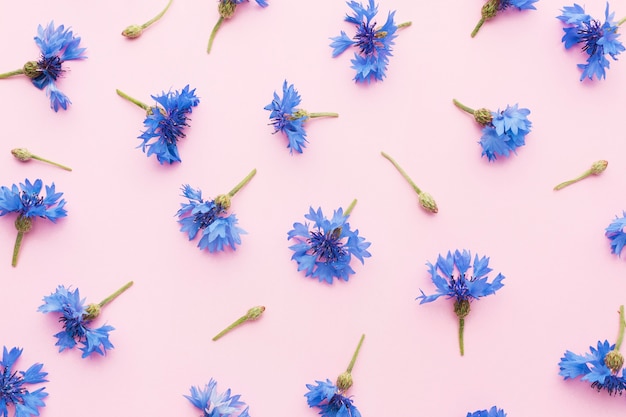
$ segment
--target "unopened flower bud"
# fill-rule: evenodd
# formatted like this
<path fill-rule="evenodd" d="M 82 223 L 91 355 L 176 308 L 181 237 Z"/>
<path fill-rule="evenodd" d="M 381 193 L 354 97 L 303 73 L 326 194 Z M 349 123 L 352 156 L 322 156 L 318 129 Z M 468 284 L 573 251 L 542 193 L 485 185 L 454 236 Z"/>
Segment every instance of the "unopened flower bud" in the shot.
<path fill-rule="evenodd" d="M 622 367 L 624 363 L 624 357 L 618 350 L 613 350 L 606 354 L 604 361 L 606 366 L 614 372 L 617 373 Z"/>
<path fill-rule="evenodd" d="M 245 317 L 249 320 L 255 320 L 260 317 L 265 310 L 265 306 L 257 306 L 252 308 L 250 308 L 247 312 Z"/>
<path fill-rule="evenodd" d="M 489 124 L 492 122 L 493 118 L 492 112 L 488 109 L 484 108 L 480 108 L 474 112 L 474 117 L 476 121 L 480 124 L 484 126 Z"/>
<path fill-rule="evenodd" d="M 608 161 L 604 160 L 600 160 L 595 162 L 594 162 L 591 167 L 591 172 L 592 174 L 597 175 L 601 173 L 606 169 L 608 165 Z"/>
<path fill-rule="evenodd" d="M 484 20 L 488 20 L 496 16 L 497 13 L 500 0 L 489 0 L 488 2 L 483 5 L 481 11 L 481 15 Z"/>
<path fill-rule="evenodd" d="M 90 304 L 86 307 L 86 311 L 83 317 L 86 320 L 93 320 L 99 316 L 101 309 L 101 308 L 98 304 L 92 303 L 94 304 Z"/>
<path fill-rule="evenodd" d="M 425 192 L 421 192 L 418 197 L 419 203 L 423 208 L 432 213 L 436 213 L 438 212 L 438 208 L 436 203 L 433 197 L 429 194 Z"/>
<path fill-rule="evenodd" d="M 225 2 L 220 1 L 218 8 L 219 13 L 223 18 L 227 19 L 232 17 L 235 11 L 237 4 L 230 0 L 223 1 Z"/>
<path fill-rule="evenodd" d="M 24 65 L 23 69 L 25 75 L 32 79 L 33 79 L 41 75 L 41 72 L 37 61 L 29 61 Z"/>
<path fill-rule="evenodd" d="M 455 301 L 454 306 L 454 311 L 458 318 L 464 318 L 469 314 L 470 310 L 470 304 L 469 300 L 463 300 L 459 301 Z"/>
<path fill-rule="evenodd" d="M 346 371 L 339 375 L 336 382 L 337 388 L 341 391 L 345 391 L 350 388 L 353 384 L 353 379 L 351 375 L 351 373 Z"/>
<path fill-rule="evenodd" d="M 11 150 L 12 155 L 19 160 L 23 162 L 30 160 L 32 157 L 32 155 L 27 149 L 23 148 L 16 148 Z"/>
<path fill-rule="evenodd" d="M 142 26 L 138 25 L 131 25 L 122 31 L 122 35 L 130 39 L 133 39 L 138 37 L 143 33 L 143 29 Z"/>

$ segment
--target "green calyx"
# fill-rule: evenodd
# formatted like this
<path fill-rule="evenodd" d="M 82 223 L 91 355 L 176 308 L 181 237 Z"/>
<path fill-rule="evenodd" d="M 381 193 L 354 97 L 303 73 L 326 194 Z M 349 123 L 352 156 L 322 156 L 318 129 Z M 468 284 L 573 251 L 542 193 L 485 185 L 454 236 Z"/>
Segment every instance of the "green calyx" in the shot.
<path fill-rule="evenodd" d="M 228 0 L 224 1 L 220 1 L 218 6 L 218 10 L 221 17 L 225 19 L 229 19 L 233 16 L 236 9 L 237 4 L 231 1 L 231 0 Z"/>
<path fill-rule="evenodd" d="M 493 119 L 493 117 L 492 112 L 488 109 L 484 108 L 480 108 L 474 112 L 474 117 L 477 122 L 482 125 L 485 126 L 491 123 Z"/>
<path fill-rule="evenodd" d="M 15 226 L 19 233 L 25 233 L 29 232 L 32 228 L 32 222 L 33 222 L 32 218 L 20 215 L 16 220 L 15 222 Z"/>
<path fill-rule="evenodd" d="M 38 63 L 37 61 L 28 61 L 23 67 L 23 73 L 30 78 L 33 79 L 37 77 L 41 74 Z"/>
<path fill-rule="evenodd" d="M 346 391 L 353 385 L 353 381 L 352 377 L 351 372 L 354 366 L 364 339 L 365 335 L 363 334 L 360 339 L 356 349 L 347 368 L 347 370 L 338 376 L 336 383 L 338 389 L 342 392 Z"/>
<path fill-rule="evenodd" d="M 469 300 L 462 300 L 460 301 L 455 301 L 454 306 L 454 311 L 458 318 L 466 318 L 470 311 L 470 304 Z"/>
<path fill-rule="evenodd" d="M 82 318 L 89 321 L 93 320 L 98 317 L 103 307 L 111 302 L 133 285 L 134 281 L 130 281 L 127 283 L 108 297 L 104 299 L 99 303 L 94 303 L 90 304 L 86 307 L 86 311 Z"/>
<path fill-rule="evenodd" d="M 97 304 L 89 304 L 86 309 L 86 313 L 83 315 L 83 319 L 89 321 L 93 320 L 99 316 L 101 309 L 101 307 Z"/>

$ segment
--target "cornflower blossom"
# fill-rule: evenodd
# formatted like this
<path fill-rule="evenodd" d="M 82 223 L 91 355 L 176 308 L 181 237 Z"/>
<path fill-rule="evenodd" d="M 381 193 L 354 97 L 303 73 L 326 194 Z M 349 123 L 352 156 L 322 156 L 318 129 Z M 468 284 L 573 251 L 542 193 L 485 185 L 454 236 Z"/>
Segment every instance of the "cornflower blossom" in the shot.
<path fill-rule="evenodd" d="M 98 328 L 91 327 L 91 322 L 99 316 L 101 309 L 133 285 L 132 280 L 99 303 L 85 306 L 85 300 L 80 298 L 79 289 L 71 290 L 62 285 L 58 286 L 55 292 L 43 298 L 44 304 L 38 307 L 38 311 L 45 314 L 50 313 L 60 313 L 59 322 L 63 323 L 63 329 L 54 335 L 57 339 L 55 346 L 59 346 L 59 352 L 69 349 L 73 349 L 77 344 L 81 343 L 82 359 L 96 353 L 104 356 L 106 351 L 115 348 L 109 339 L 109 333 L 115 328 L 109 325 L 103 325 Z"/>
<path fill-rule="evenodd" d="M 362 417 L 357 408 L 353 404 L 353 400 L 344 394 L 353 384 L 353 379 L 351 373 L 355 363 L 365 335 L 362 335 L 358 345 L 353 355 L 347 370 L 338 377 L 335 385 L 328 378 L 324 381 L 315 380 L 315 385 L 311 384 L 306 384 L 306 388 L 309 390 L 305 395 L 308 404 L 311 408 L 315 407 L 319 409 L 319 414 L 325 417 Z"/>
<path fill-rule="evenodd" d="M 597 342 L 597 347 L 590 346 L 590 352 L 580 355 L 567 350 L 559 363 L 559 373 L 565 380 L 579 378 L 583 381 L 590 382 L 592 387 L 599 391 L 606 390 L 609 395 L 621 395 L 626 389 L 626 373 L 623 368 L 624 360 L 623 356 L 619 351 L 623 340 L 626 323 L 624 320 L 624 307 L 622 304 L 619 311 L 619 318 L 620 322 L 617 343 L 612 345 L 606 340 Z"/>
<path fill-rule="evenodd" d="M 184 128 L 189 126 L 188 121 L 192 108 L 199 104 L 199 99 L 195 94 L 195 89 L 191 90 L 187 84 L 181 91 L 169 91 L 157 96 L 150 96 L 158 103 L 152 107 L 127 95 L 120 90 L 116 90 L 117 94 L 140 107 L 146 111 L 146 118 L 143 122 L 147 129 L 139 137 L 143 142 L 139 145 L 148 158 L 154 154 L 160 164 L 167 163 L 181 162 L 177 145 L 179 140 L 185 137 Z"/>
<path fill-rule="evenodd" d="M 378 26 L 375 20 L 378 11 L 378 7 L 373 0 L 369 0 L 365 7 L 356 1 L 350 1 L 346 2 L 352 11 L 353 15 L 347 15 L 344 20 L 356 26 L 356 34 L 351 38 L 342 30 L 339 36 L 330 38 L 333 42 L 329 45 L 333 49 L 332 56 L 336 57 L 352 46 L 358 48 L 352 61 L 352 68 L 356 70 L 355 82 L 360 83 L 375 81 L 382 81 L 386 75 L 387 68 L 398 29 L 410 26 L 411 21 L 396 25 L 394 21 L 395 11 L 389 12 L 384 26 Z"/>
<path fill-rule="evenodd" d="M 298 271 L 304 270 L 307 277 L 318 278 L 319 282 L 333 283 L 334 278 L 348 281 L 350 276 L 355 273 L 350 265 L 353 255 L 364 264 L 364 259 L 371 256 L 367 249 L 371 244 L 358 234 L 358 229 L 353 231 L 347 221 L 356 201 L 355 199 L 344 214 L 342 207 L 335 211 L 331 219 L 325 218 L 320 207 L 316 211 L 311 207 L 304 217 L 314 224 L 295 222 L 292 230 L 288 232 L 288 240 L 293 239 L 296 243 L 289 247 L 294 252 L 291 259 L 298 263 Z"/>
<path fill-rule="evenodd" d="M 275 129 L 274 133 L 280 132 L 286 135 L 288 139 L 287 147 L 292 155 L 294 150 L 301 154 L 307 143 L 306 134 L 304 127 L 304 123 L 311 118 L 326 117 L 339 117 L 337 113 L 328 112 L 312 113 L 296 107 L 301 103 L 301 98 L 293 84 L 288 85 L 286 79 L 283 84 L 283 94 L 282 99 L 275 91 L 273 101 L 263 108 L 271 112 L 269 116 Z"/>
<path fill-rule="evenodd" d="M 66 71 L 62 64 L 66 61 L 85 59 L 85 48 L 79 48 L 81 38 L 75 36 L 68 26 L 67 30 L 63 24 L 55 28 L 54 22 L 50 22 L 44 29 L 40 24 L 37 30 L 38 32 L 34 39 L 41 52 L 40 60 L 27 62 L 21 69 L 1 74 L 0 79 L 22 74 L 26 75 L 37 88 L 45 91 L 50 100 L 50 106 L 56 113 L 60 108 L 66 110 L 71 103 L 68 97 L 57 88 L 57 81 Z"/>
<path fill-rule="evenodd" d="M 605 12 L 605 22 L 598 20 L 585 13 L 584 7 L 577 4 L 566 6 L 561 10 L 562 14 L 556 17 L 567 26 L 562 29 L 565 33 L 562 38 L 565 48 L 569 49 L 575 45 L 581 44 L 581 50 L 587 54 L 587 63 L 577 65 L 582 71 L 580 82 L 586 78 L 593 80 L 594 76 L 597 80 L 606 78 L 606 71 L 611 66 L 607 56 L 617 61 L 617 56 L 626 49 L 618 38 L 620 35 L 616 32 L 626 18 L 614 23 L 614 13 L 609 13 L 609 5 L 607 1 Z"/>
<path fill-rule="evenodd" d="M 208 55 L 211 51 L 214 39 L 217 33 L 225 19 L 229 19 L 233 17 L 237 6 L 245 2 L 249 2 L 249 0 L 219 0 L 218 7 L 218 11 L 220 16 L 213 29 L 211 33 L 207 48 L 207 53 Z M 264 0 L 255 0 L 258 5 L 262 7 L 267 7 L 268 3 Z"/>
<path fill-rule="evenodd" d="M 495 405 L 488 410 L 481 410 L 473 412 L 468 412 L 467 416 L 465 417 L 506 417 L 507 415 L 504 410 L 500 409 L 498 409 Z"/>
<path fill-rule="evenodd" d="M 231 390 L 229 389 L 222 393 L 217 391 L 217 382 L 211 378 L 209 382 L 204 388 L 192 386 L 190 389 L 190 395 L 185 397 L 197 408 L 203 412 L 202 417 L 249 417 L 248 411 L 249 407 L 242 401 L 240 401 L 240 395 L 231 395 Z"/>
<path fill-rule="evenodd" d="M 521 11 L 526 9 L 537 10 L 533 4 L 539 0 L 489 0 L 481 7 L 481 18 L 475 27 L 471 34 L 471 37 L 475 37 L 479 30 L 486 21 L 495 17 L 500 12 L 510 8 L 516 8 Z"/>
<path fill-rule="evenodd" d="M 453 103 L 459 108 L 468 113 L 473 115 L 476 121 L 483 126 L 482 132 L 482 136 L 479 142 L 482 148 L 482 152 L 481 156 L 486 156 L 490 162 L 496 160 L 498 156 L 509 157 L 511 153 L 516 154 L 517 148 L 525 145 L 525 137 L 531 131 L 532 123 L 527 117 L 530 113 L 530 110 L 523 108 L 518 108 L 518 104 L 511 106 L 507 105 L 506 110 L 493 112 L 485 108 L 481 108 L 477 110 L 468 107 L 453 99 Z"/>
<path fill-rule="evenodd" d="M 66 202 L 60 197 L 64 194 L 56 192 L 54 182 L 49 186 L 45 186 L 45 197 L 39 194 L 42 192 L 43 183 L 41 179 L 37 179 L 32 184 L 27 178 L 24 183 L 20 183 L 19 187 L 14 184 L 9 188 L 5 186 L 0 187 L 0 217 L 10 213 L 17 213 L 17 218 L 15 221 L 15 226 L 18 231 L 14 247 L 12 262 L 12 266 L 16 267 L 19 252 L 21 247 L 23 237 L 25 233 L 29 232 L 32 228 L 34 218 L 38 217 L 50 220 L 54 223 L 60 218 L 66 216 L 67 212 L 64 207 Z"/>
<path fill-rule="evenodd" d="M 9 350 L 5 347 L 3 347 L 2 359 L 0 361 L 0 416 L 8 417 L 9 413 L 9 407 L 14 407 L 14 417 L 24 417 L 39 416 L 39 409 L 46 406 L 44 400 L 48 395 L 45 391 L 45 387 L 39 388 L 33 391 L 29 391 L 29 385 L 39 384 L 47 381 L 46 377 L 47 373 L 42 371 L 43 365 L 39 363 L 35 363 L 25 371 L 18 371 L 13 368 L 15 364 L 21 356 L 23 349 L 14 347 Z"/>
<path fill-rule="evenodd" d="M 626 244 L 626 233 L 623 231 L 626 226 L 626 211 L 624 211 L 622 217 L 616 217 L 609 225 L 605 230 L 605 235 L 610 241 L 611 253 L 616 254 L 619 258 L 623 249 Z"/>
<path fill-rule="evenodd" d="M 436 293 L 427 296 L 420 288 L 421 295 L 417 297 L 421 304 L 432 302 L 443 296 L 449 299 L 454 299 L 454 311 L 459 319 L 459 341 L 460 355 L 464 356 L 464 331 L 465 319 L 470 311 L 470 302 L 495 293 L 503 286 L 502 281 L 505 277 L 500 272 L 490 284 L 488 275 L 493 270 L 488 266 L 489 258 L 485 256 L 481 257 L 475 255 L 473 264 L 471 260 L 471 253 L 466 250 L 461 251 L 455 250 L 453 255 L 449 250 L 445 258 L 439 254 L 437 261 L 434 265 L 429 262 L 427 264 L 432 281 L 436 287 Z M 471 266 L 471 274 L 469 271 Z"/>
<path fill-rule="evenodd" d="M 231 198 L 257 174 L 254 168 L 247 176 L 228 193 L 219 195 L 214 200 L 203 200 L 201 189 L 195 189 L 187 184 L 182 186 L 182 196 L 188 199 L 188 203 L 181 203 L 181 207 L 176 214 L 178 218 L 178 222 L 181 226 L 180 231 L 187 234 L 190 241 L 194 239 L 200 231 L 201 237 L 197 245 L 200 250 L 207 250 L 211 253 L 218 251 L 225 251 L 227 246 L 236 251 L 236 245 L 242 244 L 240 235 L 247 233 L 237 226 L 238 221 L 235 214 L 226 215 L 231 205 Z"/>

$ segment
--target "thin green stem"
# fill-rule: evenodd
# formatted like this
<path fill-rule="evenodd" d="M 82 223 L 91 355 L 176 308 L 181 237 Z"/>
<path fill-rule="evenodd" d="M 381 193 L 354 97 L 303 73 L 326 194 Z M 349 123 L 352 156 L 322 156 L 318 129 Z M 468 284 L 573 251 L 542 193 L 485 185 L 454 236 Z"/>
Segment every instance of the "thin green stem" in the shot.
<path fill-rule="evenodd" d="M 464 333 L 465 319 L 463 318 L 459 318 L 459 344 L 460 352 L 461 356 L 464 356 Z"/>
<path fill-rule="evenodd" d="M 69 167 L 63 165 L 46 159 L 33 154 L 31 154 L 31 158 L 36 160 L 50 164 L 58 167 L 68 171 L 72 171 L 73 170 Z"/>
<path fill-rule="evenodd" d="M 412 25 L 412 23 L 411 21 L 407 21 L 397 25 L 398 30 L 399 29 L 407 27 Z"/>
<path fill-rule="evenodd" d="M 255 167 L 240 183 L 239 183 L 227 194 L 231 197 L 232 197 L 245 185 L 254 177 L 257 171 Z"/>
<path fill-rule="evenodd" d="M 453 99 L 453 103 L 459 108 L 465 111 L 470 114 L 474 115 L 475 111 L 475 110 L 471 108 L 464 105 L 455 99 Z"/>
<path fill-rule="evenodd" d="M 354 208 L 357 202 L 357 199 L 354 199 L 349 206 L 345 211 L 343 214 L 345 215 L 343 216 L 349 216 L 352 211 Z"/>
<path fill-rule="evenodd" d="M 236 327 L 242 324 L 249 319 L 244 315 L 238 319 L 226 328 L 219 333 L 214 337 L 212 339 L 213 341 L 217 341 L 219 339 L 227 333 Z"/>
<path fill-rule="evenodd" d="M 12 258 L 12 266 L 16 268 L 18 256 L 22 241 L 25 232 L 19 231 L 18 232 L 15 243 Z"/>
<path fill-rule="evenodd" d="M 481 18 L 473 30 L 471 34 L 472 39 L 474 37 L 475 37 L 478 32 L 482 26 L 485 22 L 485 20 L 482 16 Z"/>
<path fill-rule="evenodd" d="M 156 16 L 145 23 L 141 26 L 143 30 L 144 29 L 145 29 L 152 24 L 160 19 L 166 12 L 169 8 L 173 1 L 174 0 L 170 0 L 166 7 Z"/>
<path fill-rule="evenodd" d="M 420 189 L 413 181 L 408 175 L 399 165 L 393 158 L 384 152 L 381 151 L 381 155 L 390 161 L 394 166 L 409 183 L 414 189 L 419 196 L 422 192 Z"/>
<path fill-rule="evenodd" d="M 25 72 L 23 68 L 20 68 L 20 69 L 0 74 L 0 79 L 8 78 L 12 76 L 23 74 Z"/>
<path fill-rule="evenodd" d="M 108 297 L 103 300 L 98 304 L 100 308 L 104 307 L 104 306 L 112 301 L 116 298 L 133 285 L 134 281 L 130 281 L 122 287 Z"/>
<path fill-rule="evenodd" d="M 134 98 L 129 96 L 125 93 L 118 89 L 116 89 L 116 93 L 123 98 L 135 104 L 140 107 L 146 111 L 149 111 L 150 107 L 146 104 Z"/>
<path fill-rule="evenodd" d="M 623 341 L 625 328 L 626 327 L 626 323 L 624 315 L 624 305 L 621 305 L 619 315 L 620 313 L 620 323 L 618 337 L 615 346 L 615 350 L 619 351 L 620 348 Z"/>
<path fill-rule="evenodd" d="M 208 55 L 211 51 L 213 42 L 216 35 L 224 20 L 224 16 L 220 16 L 211 33 L 208 44 L 207 51 Z"/>
<path fill-rule="evenodd" d="M 621 23 L 622 25 L 625 21 L 626 23 L 626 17 L 623 18 L 617 22 L 617 26 L 621 26 Z"/>
<path fill-rule="evenodd" d="M 339 117 L 339 114 L 334 112 L 318 112 L 314 113 L 309 113 L 308 116 L 309 118 L 328 117 Z"/>
<path fill-rule="evenodd" d="M 346 372 L 350 374 L 354 366 L 359 353 L 361 347 L 365 337 L 365 334 L 362 334 L 362 335 L 355 351 L 348 366 Z"/>
<path fill-rule="evenodd" d="M 588 177 L 589 176 L 593 174 L 592 170 L 587 170 L 581 175 L 571 180 L 566 181 L 561 183 L 554 187 L 554 190 L 559 190 L 577 182 Z"/>

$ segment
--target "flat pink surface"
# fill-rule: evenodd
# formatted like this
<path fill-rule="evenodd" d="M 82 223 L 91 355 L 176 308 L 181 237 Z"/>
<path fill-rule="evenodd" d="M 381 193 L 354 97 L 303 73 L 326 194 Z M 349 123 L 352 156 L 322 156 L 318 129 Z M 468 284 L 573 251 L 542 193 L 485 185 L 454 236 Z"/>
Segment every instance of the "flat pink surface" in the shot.
<path fill-rule="evenodd" d="M 567 2 L 540 0 L 535 11 L 508 10 L 485 24 L 475 39 L 469 38 L 484 1 L 379 1 L 379 24 L 395 9 L 397 23 L 412 20 L 413 26 L 400 31 L 384 82 L 355 86 L 349 51 L 333 60 L 328 38 L 354 29 L 342 20 L 349 9 L 342 0 L 300 1 L 272 0 L 266 9 L 246 3 L 222 26 L 210 55 L 205 52 L 208 36 L 218 16 L 215 1 L 176 0 L 164 18 L 132 42 L 119 35 L 125 26 L 147 20 L 159 11 L 167 1 L 112 0 L 101 2 L 31 0 L 27 2 L 0 0 L 0 72 L 16 69 L 39 54 L 33 39 L 38 24 L 55 23 L 71 26 L 87 48 L 88 60 L 65 63 L 69 71 L 59 85 L 74 103 L 68 111 L 53 113 L 46 96 L 22 76 L 0 81 L 1 156 L 0 186 L 41 178 L 65 194 L 68 216 L 55 225 L 40 219 L 25 238 L 17 269 L 9 266 L 15 235 L 12 214 L 0 219 L 0 345 L 24 347 L 20 369 L 40 361 L 49 374 L 48 397 L 42 417 L 200 415 L 184 397 L 191 385 L 203 385 L 211 379 L 241 395 L 253 416 L 317 416 L 305 403 L 305 385 L 343 373 L 362 332 L 367 335 L 353 373 L 355 384 L 349 392 L 363 416 L 413 415 L 451 417 L 497 405 L 511 416 L 622 416 L 625 399 L 596 392 L 585 382 L 561 380 L 557 363 L 566 349 L 581 353 L 600 340 L 616 340 L 619 305 L 626 303 L 626 261 L 611 254 L 603 229 L 625 208 L 626 140 L 623 133 L 626 62 L 613 60 L 605 81 L 579 82 L 582 53 L 576 48 L 566 52 L 561 42 L 562 25 L 555 17 Z M 353 263 L 356 273 L 347 283 L 323 284 L 298 273 L 286 234 L 312 206 L 328 213 L 359 199 L 349 221 L 372 245 L 364 265 Z M 490 267 L 506 276 L 504 289 L 474 304 L 466 326 L 466 356 L 458 356 L 457 320 L 448 299 L 420 306 L 414 297 L 435 291 L 424 264 L 457 247 L 491 257 Z M 79 289 L 88 302 L 97 302 L 129 280 L 136 285 L 106 308 L 97 322 L 111 324 L 114 349 L 105 356 L 81 359 L 79 350 L 58 353 L 53 335 L 61 329 L 55 318 L 36 312 L 43 298 L 61 284 Z M 180 186 L 187 183 L 202 189 L 206 198 L 228 191 L 254 167 L 259 173 L 233 200 L 233 208 L 247 234 L 238 250 L 212 254 L 200 251 L 179 231 L 175 215 L 181 201 Z M 150 95 L 191 84 L 201 99 L 179 148 L 183 163 L 163 167 L 137 149 L 145 113 L 116 95 L 116 87 L 150 104 Z M 496 109 L 517 103 L 531 110 L 532 131 L 516 156 L 491 163 L 480 157 L 480 126 L 451 104 L 454 97 L 470 106 Z M 338 112 L 341 117 L 307 122 L 309 142 L 304 154 L 289 155 L 283 135 L 273 135 L 265 106 L 286 79 L 297 87 L 305 110 Z M 418 208 L 416 194 L 379 151 L 392 154 L 420 186 L 435 197 L 441 211 L 433 216 Z M 262 318 L 212 343 L 211 337 L 255 304 L 268 307 Z M 609 160 L 607 172 L 556 193 L 551 187 L 584 171 L 597 159 Z M 8 151 L 19 146 L 73 167 L 72 173 L 37 162 L 19 163 Z M 586 12 L 603 19 L 604 1 L 587 1 Z M 626 14 L 626 0 L 610 2 L 618 20 Z"/>

